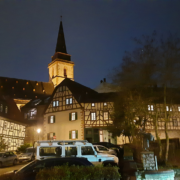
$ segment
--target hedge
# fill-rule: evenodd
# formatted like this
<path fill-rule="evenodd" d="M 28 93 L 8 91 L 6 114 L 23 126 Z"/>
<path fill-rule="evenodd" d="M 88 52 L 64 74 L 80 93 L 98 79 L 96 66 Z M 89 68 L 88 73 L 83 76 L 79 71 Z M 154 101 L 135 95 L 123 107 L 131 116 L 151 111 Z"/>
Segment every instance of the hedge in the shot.
<path fill-rule="evenodd" d="M 43 169 L 38 172 L 36 176 L 36 180 L 105 180 L 103 179 L 110 180 L 119 180 L 120 178 L 120 176 L 118 172 L 118 167 L 112 167 L 94 166 L 71 166 L 63 165 L 65 166 L 59 166 L 48 169 Z"/>

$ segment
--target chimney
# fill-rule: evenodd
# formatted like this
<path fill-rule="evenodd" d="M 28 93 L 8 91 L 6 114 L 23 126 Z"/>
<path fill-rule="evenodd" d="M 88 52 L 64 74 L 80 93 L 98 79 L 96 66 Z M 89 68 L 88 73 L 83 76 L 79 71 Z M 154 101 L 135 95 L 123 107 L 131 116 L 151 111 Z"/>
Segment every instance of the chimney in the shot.
<path fill-rule="evenodd" d="M 106 78 L 104 78 L 104 82 L 106 82 Z"/>

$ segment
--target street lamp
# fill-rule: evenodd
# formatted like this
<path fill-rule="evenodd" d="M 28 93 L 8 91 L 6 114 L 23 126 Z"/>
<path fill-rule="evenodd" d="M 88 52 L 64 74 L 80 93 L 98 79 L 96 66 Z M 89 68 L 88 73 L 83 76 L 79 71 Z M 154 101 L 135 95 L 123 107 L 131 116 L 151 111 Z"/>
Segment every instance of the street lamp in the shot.
<path fill-rule="evenodd" d="M 41 131 L 41 129 L 37 129 L 38 137 L 38 142 L 39 140 L 39 134 Z"/>

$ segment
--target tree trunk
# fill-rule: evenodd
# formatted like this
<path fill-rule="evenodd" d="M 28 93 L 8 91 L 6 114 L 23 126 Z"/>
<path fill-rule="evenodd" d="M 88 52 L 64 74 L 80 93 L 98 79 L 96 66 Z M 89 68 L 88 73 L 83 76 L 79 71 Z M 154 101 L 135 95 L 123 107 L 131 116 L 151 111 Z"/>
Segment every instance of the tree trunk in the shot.
<path fill-rule="evenodd" d="M 165 164 L 167 164 L 168 159 L 169 147 L 169 143 L 168 128 L 168 123 L 167 125 L 168 118 L 166 108 L 166 85 L 164 85 L 164 104 L 165 118 L 165 129 L 166 143 L 166 147 L 165 151 L 166 149 L 165 154 Z"/>
<path fill-rule="evenodd" d="M 154 121 L 155 131 L 156 137 L 159 147 L 159 158 L 161 162 L 162 160 L 162 145 L 158 132 L 158 113 L 156 112 L 155 120 Z"/>

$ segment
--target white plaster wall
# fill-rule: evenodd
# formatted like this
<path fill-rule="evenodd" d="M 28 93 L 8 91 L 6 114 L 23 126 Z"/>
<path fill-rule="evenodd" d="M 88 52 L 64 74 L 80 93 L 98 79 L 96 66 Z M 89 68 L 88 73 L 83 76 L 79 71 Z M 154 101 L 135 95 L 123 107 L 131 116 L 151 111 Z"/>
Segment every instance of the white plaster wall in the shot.
<path fill-rule="evenodd" d="M 70 110 L 58 112 L 50 113 L 45 115 L 44 118 L 44 140 L 47 140 L 47 133 L 54 132 L 57 140 L 69 140 L 69 131 L 74 130 L 78 130 L 78 139 L 76 140 L 83 140 L 84 138 L 84 129 L 82 117 L 82 111 L 81 109 L 77 109 L 75 110 Z M 78 114 L 78 119 L 73 121 L 69 121 L 69 113 L 71 113 L 72 112 L 77 112 Z M 55 115 L 55 123 L 51 124 L 48 124 L 48 116 L 50 116 L 51 115 Z"/>

